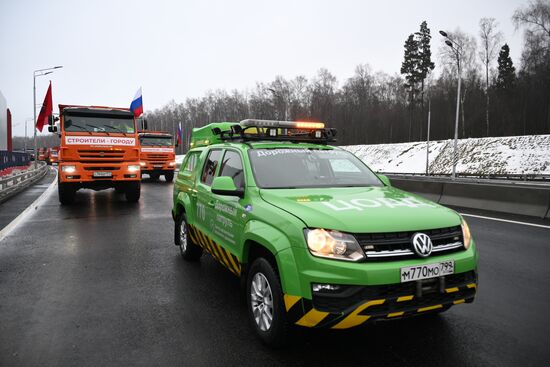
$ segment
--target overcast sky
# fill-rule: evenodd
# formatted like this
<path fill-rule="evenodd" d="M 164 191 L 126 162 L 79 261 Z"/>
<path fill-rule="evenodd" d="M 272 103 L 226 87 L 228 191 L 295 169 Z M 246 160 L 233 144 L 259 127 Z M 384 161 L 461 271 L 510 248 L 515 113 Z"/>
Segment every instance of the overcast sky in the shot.
<path fill-rule="evenodd" d="M 336 75 L 340 82 L 351 76 L 356 65 L 367 62 L 375 71 L 381 70 L 391 74 L 399 72 L 403 56 L 403 44 L 409 34 L 417 31 L 421 21 L 426 20 L 432 32 L 432 51 L 435 55 L 441 41 L 438 29 L 453 30 L 457 28 L 477 36 L 479 18 L 495 17 L 510 47 L 513 60 L 518 66 L 523 33 L 515 31 L 510 19 L 514 10 L 527 2 L 516 0 L 470 0 L 454 1 L 432 0 L 401 1 L 339 0 L 332 1 L 308 0 L 249 0 L 111 1 L 50 0 L 46 1 L 0 0 L 0 89 L 6 98 L 13 117 L 15 135 L 24 135 L 24 120 L 32 116 L 32 71 L 38 69 L 58 65 L 65 66 L 53 74 L 37 78 L 37 103 L 42 103 L 48 81 L 52 79 L 54 106 L 60 103 L 128 107 L 137 89 L 142 85 L 145 111 L 158 108 L 173 99 L 179 103 L 188 97 L 197 97 L 209 90 L 253 88 L 257 81 L 270 82 L 277 74 L 291 79 L 298 75 L 312 76 L 323 66 Z"/>

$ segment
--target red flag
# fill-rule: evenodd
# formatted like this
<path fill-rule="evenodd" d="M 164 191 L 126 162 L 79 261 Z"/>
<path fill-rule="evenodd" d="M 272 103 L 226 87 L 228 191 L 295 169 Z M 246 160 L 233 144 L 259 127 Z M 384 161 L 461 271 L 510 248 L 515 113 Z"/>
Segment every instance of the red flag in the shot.
<path fill-rule="evenodd" d="M 51 80 L 40 112 L 38 118 L 36 122 L 36 128 L 41 132 L 42 132 L 43 126 L 47 124 L 48 124 L 48 117 L 52 115 L 53 107 L 51 88 Z"/>

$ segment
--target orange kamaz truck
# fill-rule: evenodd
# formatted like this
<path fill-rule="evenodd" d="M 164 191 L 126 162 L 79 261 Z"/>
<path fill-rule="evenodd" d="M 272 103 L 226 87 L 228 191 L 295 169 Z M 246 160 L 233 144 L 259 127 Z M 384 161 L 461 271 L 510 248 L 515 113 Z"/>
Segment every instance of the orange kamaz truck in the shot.
<path fill-rule="evenodd" d="M 140 182 L 139 145 L 135 119 L 131 111 L 125 108 L 120 108 L 93 106 L 59 105 L 60 118 L 59 131 L 61 140 L 58 167 L 58 187 L 59 201 L 64 205 L 73 202 L 76 191 L 82 188 L 101 190 L 113 188 L 118 192 L 124 192 L 127 200 L 131 202 L 137 202 L 140 197 Z M 51 131 L 57 131 L 57 126 L 51 126 Z"/>
<path fill-rule="evenodd" d="M 59 147 L 52 147 L 47 149 L 46 157 L 46 161 L 48 165 L 52 165 L 57 163 L 58 161 L 58 155 Z"/>
<path fill-rule="evenodd" d="M 171 134 L 165 132 L 153 131 L 139 131 L 140 151 L 140 156 L 141 174 L 148 174 L 151 179 L 157 180 L 163 174 L 167 182 L 172 182 L 176 166 L 175 159 L 175 146 Z"/>

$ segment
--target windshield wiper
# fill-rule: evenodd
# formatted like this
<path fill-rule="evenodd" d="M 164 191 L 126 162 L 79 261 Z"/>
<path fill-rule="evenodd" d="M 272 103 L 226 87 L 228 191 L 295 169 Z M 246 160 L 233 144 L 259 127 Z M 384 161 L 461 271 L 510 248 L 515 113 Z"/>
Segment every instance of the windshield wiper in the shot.
<path fill-rule="evenodd" d="M 125 135 L 128 133 L 126 132 L 125 132 L 122 130 L 120 128 L 109 125 L 104 125 L 104 126 L 112 129 L 121 133 Z"/>
<path fill-rule="evenodd" d="M 105 133 L 109 136 L 111 135 L 106 131 L 98 126 L 92 124 L 88 124 L 87 122 L 86 126 L 89 126 L 101 131 L 98 132 L 102 132 Z"/>
<path fill-rule="evenodd" d="M 80 125 L 72 123 L 72 122 L 73 121 L 70 120 L 66 121 L 66 123 L 70 123 L 71 124 L 67 127 L 73 127 L 73 126 L 78 128 L 89 133 L 91 136 L 92 134 L 92 132 L 86 128 Z"/>

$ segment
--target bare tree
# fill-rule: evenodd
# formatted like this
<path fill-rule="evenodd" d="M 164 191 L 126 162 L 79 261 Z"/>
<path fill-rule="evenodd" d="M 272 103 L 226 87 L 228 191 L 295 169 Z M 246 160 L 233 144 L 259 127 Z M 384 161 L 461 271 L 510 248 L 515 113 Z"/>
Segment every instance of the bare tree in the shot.
<path fill-rule="evenodd" d="M 481 48 L 478 55 L 485 67 L 485 85 L 486 107 L 485 111 L 486 123 L 486 136 L 489 136 L 489 128 L 490 124 L 489 115 L 489 107 L 490 103 L 489 90 L 489 73 L 490 65 L 497 56 L 499 47 L 502 41 L 502 33 L 497 30 L 498 24 L 494 18 L 481 18 L 479 23 L 480 29 L 479 34 L 481 41 Z"/>

